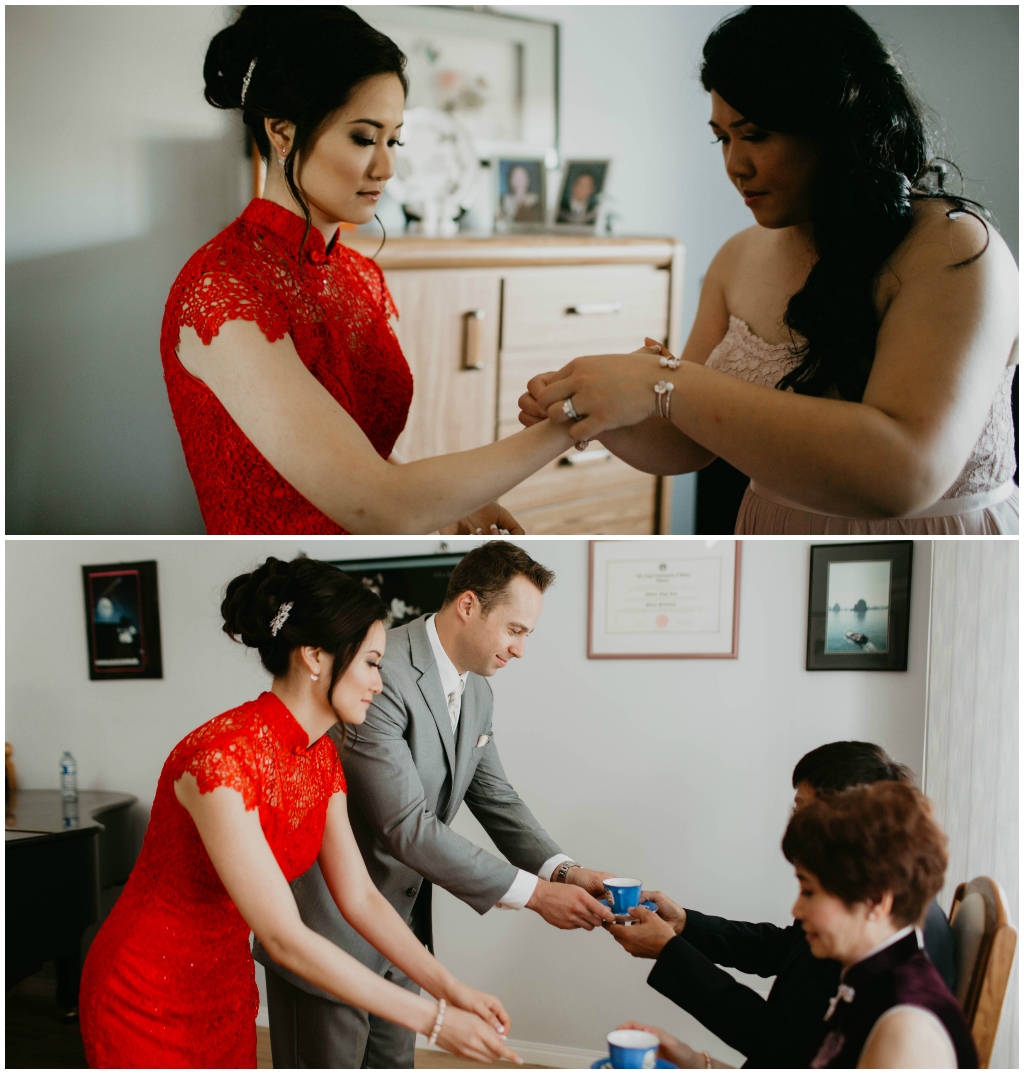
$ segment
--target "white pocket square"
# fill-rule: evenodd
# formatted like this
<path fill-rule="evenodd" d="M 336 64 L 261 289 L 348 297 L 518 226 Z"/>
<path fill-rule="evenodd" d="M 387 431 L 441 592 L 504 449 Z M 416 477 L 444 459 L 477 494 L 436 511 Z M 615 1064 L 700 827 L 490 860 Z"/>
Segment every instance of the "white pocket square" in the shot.
<path fill-rule="evenodd" d="M 478 739 L 475 748 L 480 748 L 486 745 L 489 741 L 491 736 L 487 734 L 481 734 Z"/>

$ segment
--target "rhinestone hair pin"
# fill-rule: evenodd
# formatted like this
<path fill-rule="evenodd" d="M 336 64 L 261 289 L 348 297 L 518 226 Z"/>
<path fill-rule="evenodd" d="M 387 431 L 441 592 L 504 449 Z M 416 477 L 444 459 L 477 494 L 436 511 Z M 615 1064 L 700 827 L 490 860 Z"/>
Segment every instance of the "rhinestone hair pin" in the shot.
<path fill-rule="evenodd" d="M 252 75 L 257 62 L 257 57 L 254 57 L 249 66 L 242 83 L 241 94 L 241 106 L 244 107 L 246 97 Z"/>
<path fill-rule="evenodd" d="M 294 605 L 294 602 L 286 602 L 280 606 L 276 614 L 270 623 L 271 636 L 275 638 L 286 621 Z"/>

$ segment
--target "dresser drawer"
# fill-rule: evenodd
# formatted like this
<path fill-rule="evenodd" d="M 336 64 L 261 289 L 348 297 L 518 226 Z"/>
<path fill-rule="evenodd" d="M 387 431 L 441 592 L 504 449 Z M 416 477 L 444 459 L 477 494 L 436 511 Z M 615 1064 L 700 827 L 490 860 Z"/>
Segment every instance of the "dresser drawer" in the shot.
<path fill-rule="evenodd" d="M 655 499 L 653 488 L 649 489 L 630 489 L 591 498 L 514 512 L 527 534 L 612 534 L 645 535 L 654 533 Z"/>
<path fill-rule="evenodd" d="M 667 330 L 669 275 L 666 271 L 647 265 L 623 266 L 581 266 L 568 270 L 558 269 L 526 270 L 507 274 L 504 283 L 502 347 L 507 350 L 522 348 L 591 345 L 578 353 L 608 351 L 601 341 L 613 338 L 632 340 L 631 350 L 641 346 L 644 337 L 664 338 Z"/>
<path fill-rule="evenodd" d="M 498 405 L 498 425 L 517 421 L 519 412 L 518 399 L 526 391 L 529 380 L 537 374 L 558 370 L 574 358 L 590 353 L 628 353 L 638 348 L 643 340 L 611 336 L 601 341 L 600 348 L 565 345 L 554 348 L 516 350 L 512 351 L 506 350 L 501 353 Z"/>

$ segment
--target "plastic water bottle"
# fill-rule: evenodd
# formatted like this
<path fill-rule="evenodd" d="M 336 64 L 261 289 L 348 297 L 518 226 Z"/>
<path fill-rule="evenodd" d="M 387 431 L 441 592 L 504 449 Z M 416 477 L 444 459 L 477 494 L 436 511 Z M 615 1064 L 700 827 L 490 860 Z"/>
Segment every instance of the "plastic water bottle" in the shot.
<path fill-rule="evenodd" d="M 64 751 L 60 759 L 60 783 L 61 797 L 63 801 L 77 801 L 78 797 L 77 780 L 77 769 L 75 760 L 69 751 Z"/>

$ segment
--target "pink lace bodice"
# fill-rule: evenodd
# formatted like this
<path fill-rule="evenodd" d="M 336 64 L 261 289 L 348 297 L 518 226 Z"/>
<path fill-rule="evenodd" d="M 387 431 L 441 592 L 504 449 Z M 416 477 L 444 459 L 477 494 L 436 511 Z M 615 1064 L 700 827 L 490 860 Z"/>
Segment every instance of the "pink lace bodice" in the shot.
<path fill-rule="evenodd" d="M 1004 372 L 981 434 L 962 471 L 941 499 L 949 499 L 995 489 L 1013 478 L 1016 467 L 1011 401 L 1011 390 L 1015 366 L 1010 366 Z M 730 315 L 727 333 L 708 358 L 705 365 L 752 383 L 773 388 L 781 378 L 799 364 L 799 358 L 793 355 L 789 344 L 770 344 L 753 333 L 742 319 Z"/>

